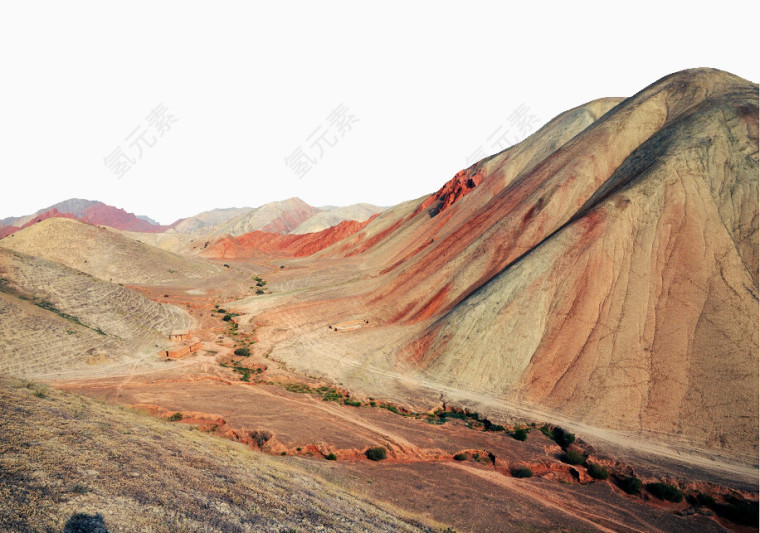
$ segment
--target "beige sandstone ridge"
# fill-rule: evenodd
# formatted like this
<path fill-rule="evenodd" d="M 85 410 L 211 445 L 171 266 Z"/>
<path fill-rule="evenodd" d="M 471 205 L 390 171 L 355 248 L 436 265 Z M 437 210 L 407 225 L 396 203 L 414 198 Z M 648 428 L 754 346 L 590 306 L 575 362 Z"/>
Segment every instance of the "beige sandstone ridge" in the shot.
<path fill-rule="evenodd" d="M 203 278 L 220 271 L 219 267 L 187 258 L 135 240 L 156 240 L 156 234 L 137 234 L 123 233 L 118 230 L 62 218 L 52 218 L 35 224 L 1 240 L 0 247 L 30 254 L 80 270 L 106 281 L 117 283 L 154 284 L 182 280 Z M 133 234 L 135 238 L 126 237 Z"/>
<path fill-rule="evenodd" d="M 362 222 L 369 219 L 374 215 L 383 211 L 384 208 L 369 204 L 363 203 L 340 207 L 319 208 L 322 210 L 303 222 L 289 233 L 294 234 L 302 234 L 318 232 L 336 226 L 345 220 L 352 220 Z"/>
<path fill-rule="evenodd" d="M 78 372 L 88 373 L 105 368 L 111 364 L 128 363 L 143 357 L 155 358 L 158 349 L 167 345 L 170 332 L 188 328 L 191 323 L 189 316 L 179 308 L 154 302 L 134 291 L 99 279 L 59 264 L 0 247 L 0 372 L 17 376 L 58 377 Z"/>
<path fill-rule="evenodd" d="M 171 229 L 167 230 L 167 233 L 178 233 L 189 234 L 202 232 L 203 230 L 223 223 L 237 216 L 253 211 L 253 208 L 246 207 L 242 208 L 225 208 L 206 211 L 184 219 L 175 224 Z"/>
<path fill-rule="evenodd" d="M 292 198 L 278 202 L 272 202 L 247 212 L 242 213 L 220 224 L 207 228 L 201 228 L 196 232 L 205 236 L 240 235 L 258 230 L 273 233 L 288 233 L 305 221 L 320 211 L 297 198 Z"/>
<path fill-rule="evenodd" d="M 383 373 L 394 383 L 393 394 L 413 396 L 414 384 L 400 385 L 397 376 L 466 394 L 486 394 L 531 406 L 596 427 L 631 431 L 640 435 L 756 459 L 758 436 L 758 87 L 752 83 L 716 69 L 696 69 L 667 76 L 628 99 L 600 99 L 560 115 L 523 142 L 466 169 L 430 198 L 409 202 L 384 211 L 364 229 L 301 263 L 346 268 L 345 279 L 330 274 L 328 288 L 293 293 L 300 282 L 282 273 L 283 296 L 240 301 L 240 308 L 258 314 L 260 348 L 296 367 L 337 375 L 347 384 L 383 390 Z M 326 326 L 355 319 L 366 319 L 369 326 L 337 334 Z M 276 274 L 269 285 L 278 288 Z"/>

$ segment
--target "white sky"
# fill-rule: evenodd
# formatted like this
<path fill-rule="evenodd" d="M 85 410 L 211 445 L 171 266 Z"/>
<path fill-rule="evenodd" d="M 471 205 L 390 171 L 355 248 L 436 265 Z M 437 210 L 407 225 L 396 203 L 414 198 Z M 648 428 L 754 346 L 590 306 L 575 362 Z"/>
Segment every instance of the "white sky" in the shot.
<path fill-rule="evenodd" d="M 314 205 L 345 205 L 358 202 L 391 205 L 433 192 L 469 163 L 468 159 L 481 145 L 486 153 L 500 133 L 520 138 L 563 111 L 602 96 L 629 96 L 663 76 L 688 67 L 711 66 L 759 82 L 756 2 L 653 2 L 601 3 L 389 1 L 379 2 L 258 2 L 4 2 L 0 8 L 0 218 L 27 214 L 70 197 L 100 200 L 165 223 L 215 207 L 252 206 L 297 196 Z M 177 121 L 154 141 L 145 117 L 161 103 Z M 105 164 L 104 158 L 120 146 L 135 163 L 119 180 Z M 357 120 L 341 137 L 326 118 L 342 103 Z M 316 162 L 300 180 L 284 162 L 299 147 Z M 149 128 L 141 158 L 133 142 L 143 130 L 126 139 L 136 128 Z M 521 125 L 508 118 L 522 105 L 535 119 Z M 324 131 L 327 144 L 315 144 Z"/>

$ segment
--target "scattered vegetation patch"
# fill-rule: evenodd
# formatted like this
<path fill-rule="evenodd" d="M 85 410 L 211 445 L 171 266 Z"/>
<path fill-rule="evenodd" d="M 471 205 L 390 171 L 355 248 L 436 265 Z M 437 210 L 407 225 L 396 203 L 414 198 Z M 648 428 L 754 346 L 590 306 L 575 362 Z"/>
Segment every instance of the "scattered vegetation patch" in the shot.
<path fill-rule="evenodd" d="M 345 398 L 343 401 L 344 405 L 356 407 L 360 407 L 362 402 L 358 401 L 352 400 L 349 398 Z"/>
<path fill-rule="evenodd" d="M 459 461 L 465 461 L 467 458 L 468 457 L 466 453 L 460 453 L 462 452 L 455 454 L 453 457 L 454 460 Z"/>
<path fill-rule="evenodd" d="M 240 375 L 240 380 L 246 382 L 250 382 L 251 374 L 262 374 L 264 369 L 260 368 L 253 369 L 242 366 L 239 362 L 233 360 L 231 364 L 223 363 L 219 365 L 225 368 L 229 368 Z"/>
<path fill-rule="evenodd" d="M 313 388 L 308 385 L 301 383 L 288 383 L 282 385 L 285 389 L 291 392 L 305 394 L 312 394 L 322 397 L 323 401 L 333 401 L 347 405 L 356 406 L 360 406 L 361 402 L 354 402 L 359 405 L 354 405 L 354 403 L 348 396 L 348 395 L 337 390 L 333 387 L 321 386 L 317 388 Z"/>
<path fill-rule="evenodd" d="M 677 503 L 681 502 L 683 499 L 683 492 L 673 485 L 662 482 L 656 482 L 654 483 L 649 483 L 645 486 L 648 492 L 661 499 Z"/>
<path fill-rule="evenodd" d="M 525 466 L 521 466 L 512 470 L 513 477 L 520 478 L 529 478 L 533 476 L 533 472 L 529 467 Z"/>
<path fill-rule="evenodd" d="M 387 458 L 387 449 L 381 446 L 377 447 L 373 447 L 368 449 L 365 453 L 366 457 L 370 460 L 375 461 L 379 461 L 383 460 Z"/>
<path fill-rule="evenodd" d="M 170 415 L 167 419 L 168 421 L 173 422 L 181 421 L 183 418 L 183 416 L 181 412 L 175 412 L 174 414 Z"/>

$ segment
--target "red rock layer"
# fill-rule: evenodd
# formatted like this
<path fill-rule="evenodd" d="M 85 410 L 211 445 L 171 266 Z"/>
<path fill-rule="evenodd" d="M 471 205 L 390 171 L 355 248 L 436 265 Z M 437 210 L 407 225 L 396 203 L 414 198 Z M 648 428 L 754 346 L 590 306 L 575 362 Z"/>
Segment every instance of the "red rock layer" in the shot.
<path fill-rule="evenodd" d="M 415 212 L 417 214 L 431 207 L 430 214 L 434 216 L 443 211 L 465 196 L 482 182 L 484 177 L 482 171 L 474 165 L 459 172 L 438 191 L 429 197 L 419 206 Z"/>
<path fill-rule="evenodd" d="M 259 253 L 275 253 L 282 256 L 302 257 L 311 255 L 324 249 L 363 229 L 375 217 L 363 222 L 348 220 L 344 221 L 337 225 L 316 233 L 283 235 L 278 233 L 255 231 L 237 237 L 229 236 L 222 237 L 209 246 L 202 254 L 206 257 L 221 259 L 238 259 L 250 257 Z"/>

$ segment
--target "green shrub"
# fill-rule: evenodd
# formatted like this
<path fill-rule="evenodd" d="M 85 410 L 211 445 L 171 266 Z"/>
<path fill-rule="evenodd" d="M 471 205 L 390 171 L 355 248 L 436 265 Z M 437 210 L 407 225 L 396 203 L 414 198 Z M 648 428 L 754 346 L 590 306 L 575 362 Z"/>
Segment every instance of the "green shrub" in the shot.
<path fill-rule="evenodd" d="M 521 441 L 526 441 L 527 437 L 527 430 L 523 428 L 519 428 L 514 431 L 512 435 L 516 440 Z"/>
<path fill-rule="evenodd" d="M 683 492 L 673 485 L 661 482 L 654 483 L 648 483 L 646 486 L 647 491 L 659 498 L 665 500 L 677 503 L 681 502 L 683 499 Z"/>
<path fill-rule="evenodd" d="M 759 520 L 758 506 L 757 502 L 742 501 L 732 497 L 726 504 L 716 504 L 713 508 L 719 515 L 735 523 L 742 525 L 752 526 L 756 528 Z"/>
<path fill-rule="evenodd" d="M 625 478 L 620 481 L 620 486 L 622 490 L 629 494 L 635 495 L 640 493 L 642 486 L 641 480 L 634 476 Z"/>
<path fill-rule="evenodd" d="M 380 407 L 388 410 L 396 414 L 400 414 L 398 410 L 395 406 L 386 404 L 381 404 Z"/>
<path fill-rule="evenodd" d="M 563 429 L 559 427 L 555 427 L 553 431 L 553 437 L 556 442 L 564 449 L 575 441 L 575 435 L 571 433 L 567 432 Z"/>
<path fill-rule="evenodd" d="M 609 471 L 603 466 L 596 463 L 589 463 L 587 466 L 589 475 L 595 479 L 601 480 L 605 480 L 609 478 Z"/>
<path fill-rule="evenodd" d="M 344 401 L 344 405 L 356 407 L 360 407 L 361 406 L 361 402 L 359 401 L 354 401 L 348 398 L 345 398 Z"/>
<path fill-rule="evenodd" d="M 714 506 L 716 502 L 714 498 L 710 495 L 699 492 L 692 497 L 693 501 L 696 505 L 706 507 L 710 507 Z"/>
<path fill-rule="evenodd" d="M 563 462 L 573 465 L 581 465 L 585 463 L 585 456 L 577 450 L 571 449 L 566 451 L 561 458 Z"/>
<path fill-rule="evenodd" d="M 378 447 L 369 448 L 365 453 L 367 458 L 373 461 L 378 461 L 386 459 L 387 455 L 387 451 L 385 447 L 380 446 Z"/>
<path fill-rule="evenodd" d="M 242 356 L 246 357 L 250 356 L 250 352 L 249 348 L 245 347 L 241 347 L 243 348 L 238 348 L 234 350 L 234 354 L 238 356 Z"/>
<path fill-rule="evenodd" d="M 453 458 L 454 460 L 459 461 L 463 461 L 467 459 L 467 454 L 463 453 L 458 453 L 453 456 Z"/>
<path fill-rule="evenodd" d="M 168 421 L 173 422 L 180 421 L 184 418 L 181 412 L 175 412 L 175 413 L 168 417 Z"/>
<path fill-rule="evenodd" d="M 231 320 L 233 316 L 232 314 L 225 314 L 225 317 L 224 315 L 223 320 L 228 322 L 231 321 Z"/>
<path fill-rule="evenodd" d="M 333 453 L 329 453 L 325 458 L 326 458 L 326 460 L 334 461 L 337 460 L 337 456 Z"/>
<path fill-rule="evenodd" d="M 226 310 L 222 308 L 218 308 L 216 311 L 216 312 L 221 314 L 226 313 Z"/>
<path fill-rule="evenodd" d="M 256 294 L 259 295 L 265 294 L 265 292 L 262 288 L 258 288 L 256 291 Z"/>
<path fill-rule="evenodd" d="M 529 478 L 533 476 L 533 472 L 529 467 L 525 466 L 521 466 L 516 468 L 512 471 L 512 475 L 517 478 Z"/>

